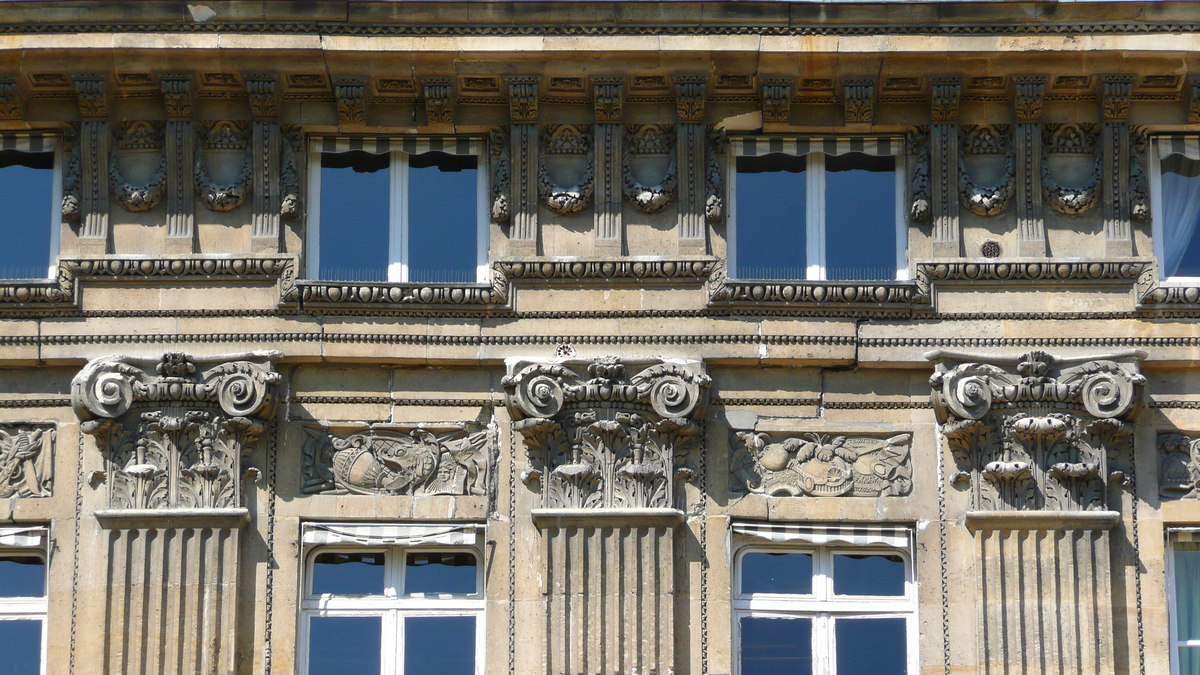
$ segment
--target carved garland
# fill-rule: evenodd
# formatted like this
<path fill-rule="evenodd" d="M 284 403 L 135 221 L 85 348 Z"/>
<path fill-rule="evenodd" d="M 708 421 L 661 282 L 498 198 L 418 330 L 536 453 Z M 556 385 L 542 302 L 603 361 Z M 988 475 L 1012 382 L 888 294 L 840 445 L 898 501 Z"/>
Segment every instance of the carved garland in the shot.
<path fill-rule="evenodd" d="M 623 193 L 626 199 L 641 213 L 652 214 L 661 211 L 676 196 L 678 175 L 674 140 L 675 135 L 669 126 L 657 125 L 631 125 L 626 127 L 622 163 Z M 657 184 L 647 185 L 637 181 L 632 172 L 632 157 L 643 154 L 652 155 L 669 155 L 668 164 L 662 177 Z"/>
<path fill-rule="evenodd" d="M 585 125 L 549 125 L 543 137 L 544 150 L 539 157 L 539 169 L 538 180 L 539 196 L 551 211 L 560 215 L 575 215 L 587 208 L 593 195 L 595 160 L 590 131 Z M 546 155 L 577 155 L 586 154 L 586 165 L 582 176 L 578 184 L 568 187 L 562 187 L 553 182 L 546 167 Z"/>
<path fill-rule="evenodd" d="M 491 218 L 498 223 L 503 223 L 508 221 L 510 217 L 510 207 L 509 196 L 511 176 L 510 158 L 511 150 L 510 133 L 508 127 L 503 126 L 490 130 L 488 139 L 490 180 L 492 202 L 491 209 Z"/>
<path fill-rule="evenodd" d="M 109 178 L 114 198 L 121 207 L 130 212 L 142 212 L 150 210 L 160 204 L 166 191 L 168 162 L 163 146 L 161 130 L 151 123 L 138 121 L 124 124 L 117 135 L 118 147 L 122 149 L 155 149 L 160 151 L 160 159 L 156 170 L 145 184 L 135 185 L 127 181 L 121 173 L 115 152 L 109 154 Z"/>
<path fill-rule="evenodd" d="M 915 222 L 929 222 L 931 215 L 930 145 L 928 128 L 920 127 L 913 130 L 908 137 L 908 154 L 915 156 L 914 168 L 910 183 L 910 196 L 911 200 L 910 217 Z"/>
<path fill-rule="evenodd" d="M 1002 213 L 1008 206 L 1015 193 L 1015 154 L 1007 135 L 1007 129 L 1000 129 L 987 125 L 966 128 L 964 137 L 960 142 L 958 181 L 960 203 L 972 213 L 982 217 L 993 217 Z M 999 154 L 1001 151 L 1005 156 L 1004 175 L 997 184 L 989 186 L 981 186 L 970 179 L 965 160 L 966 154 Z"/>
<path fill-rule="evenodd" d="M 1093 125 L 1089 127 L 1079 125 L 1068 124 L 1047 126 L 1048 139 L 1043 143 L 1042 170 L 1042 184 L 1044 200 L 1057 212 L 1064 215 L 1079 215 L 1088 211 L 1098 203 L 1099 199 L 1103 165 L 1101 148 Z M 1048 148 L 1055 150 L 1059 153 L 1081 154 L 1090 150 L 1094 157 L 1093 169 L 1087 182 L 1081 186 L 1071 187 L 1061 185 L 1053 178 L 1047 158 Z"/>
<path fill-rule="evenodd" d="M 195 162 L 195 190 L 197 195 L 208 209 L 217 212 L 227 212 L 239 207 L 250 193 L 252 188 L 253 156 L 246 130 L 239 127 L 237 123 L 226 121 L 221 121 L 209 124 L 201 131 L 202 145 L 198 144 Z M 225 184 L 215 183 L 209 174 L 203 155 L 202 146 L 217 149 L 245 149 L 245 158 L 240 173 L 232 182 Z"/>
<path fill-rule="evenodd" d="M 62 216 L 65 220 L 73 222 L 80 220 L 82 199 L 81 180 L 81 165 L 78 126 L 73 124 L 63 135 L 67 160 L 65 169 L 63 173 L 63 193 L 61 207 Z"/>
<path fill-rule="evenodd" d="M 725 133 L 723 129 L 713 129 L 709 134 L 707 151 L 708 155 L 706 174 L 706 180 L 707 196 L 705 206 L 705 212 L 707 223 L 720 223 L 724 214 L 723 177 L 723 169 L 727 146 Z"/>

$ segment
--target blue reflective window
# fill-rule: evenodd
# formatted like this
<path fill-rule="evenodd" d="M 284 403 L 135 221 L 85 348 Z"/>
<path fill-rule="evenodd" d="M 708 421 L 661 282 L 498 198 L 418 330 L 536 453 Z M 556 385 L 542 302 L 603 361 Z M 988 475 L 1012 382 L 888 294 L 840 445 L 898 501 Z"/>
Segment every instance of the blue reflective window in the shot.
<path fill-rule="evenodd" d="M 0 558 L 0 597 L 41 597 L 45 595 L 45 581 L 46 573 L 44 560 L 41 556 L 14 554 L 7 554 Z"/>
<path fill-rule="evenodd" d="M 741 592 L 745 594 L 765 593 L 810 595 L 812 591 L 813 565 L 813 555 L 808 553 L 751 551 L 742 555 L 740 572 Z"/>
<path fill-rule="evenodd" d="M 433 152 L 409 157 L 408 214 L 409 244 L 409 280 L 416 282 L 474 282 L 476 278 L 477 201 L 478 161 L 476 156 L 460 156 Z"/>
<path fill-rule="evenodd" d="M 408 552 L 406 557 L 405 592 L 409 594 L 421 593 L 430 594 L 474 594 L 477 588 L 476 559 L 472 553 L 464 552 L 418 552 Z"/>
<path fill-rule="evenodd" d="M 373 552 L 322 552 L 317 554 L 312 565 L 312 593 L 316 595 L 325 594 L 350 595 L 379 595 L 384 592 L 385 566 L 385 553 L 381 551 Z"/>
<path fill-rule="evenodd" d="M 772 618 L 742 618 L 740 622 L 741 642 L 741 675 L 808 675 L 812 673 L 812 620 L 807 618 L 782 619 Z"/>
<path fill-rule="evenodd" d="M 826 157 L 825 196 L 825 214 L 826 278 L 832 280 L 883 280 L 896 278 L 895 158 L 879 157 L 858 153 Z"/>
<path fill-rule="evenodd" d="M 854 619 L 838 618 L 835 623 L 837 670 L 838 675 L 903 675 L 907 673 L 907 653 L 906 620 L 902 618 Z"/>
<path fill-rule="evenodd" d="M 405 619 L 405 661 L 404 675 L 473 675 L 475 668 L 475 618 L 467 616 L 411 617 Z"/>
<path fill-rule="evenodd" d="M 737 277 L 744 279 L 805 279 L 807 268 L 806 223 L 807 181 L 805 158 L 780 154 L 736 158 L 736 197 Z"/>
<path fill-rule="evenodd" d="M 1200 160 L 1193 160 L 1176 153 L 1161 160 L 1161 203 L 1158 216 L 1162 222 L 1163 275 L 1167 277 L 1200 277 L 1200 228 L 1196 228 L 1200 221 Z"/>
<path fill-rule="evenodd" d="M 904 596 L 906 575 L 904 559 L 897 555 L 877 554 L 843 555 L 833 555 L 834 595 Z"/>
<path fill-rule="evenodd" d="M 41 620 L 0 620 L 0 646 L 3 646 L 3 657 L 0 661 L 0 675 L 37 675 L 41 672 L 42 630 Z"/>
<path fill-rule="evenodd" d="M 335 281 L 387 281 L 388 275 L 390 222 L 390 155 L 357 151 L 337 154 L 326 153 L 321 156 L 320 196 L 319 279 Z"/>
<path fill-rule="evenodd" d="M 30 153 L 13 150 L 0 151 L 0 214 L 0 236 L 5 244 L 0 249 L 0 278 L 15 279 L 39 279 L 48 277 L 51 251 L 51 217 L 53 186 L 53 152 Z"/>
<path fill-rule="evenodd" d="M 314 617 L 310 619 L 308 675 L 369 675 L 381 672 L 381 648 L 382 620 L 380 616 L 368 617 Z"/>

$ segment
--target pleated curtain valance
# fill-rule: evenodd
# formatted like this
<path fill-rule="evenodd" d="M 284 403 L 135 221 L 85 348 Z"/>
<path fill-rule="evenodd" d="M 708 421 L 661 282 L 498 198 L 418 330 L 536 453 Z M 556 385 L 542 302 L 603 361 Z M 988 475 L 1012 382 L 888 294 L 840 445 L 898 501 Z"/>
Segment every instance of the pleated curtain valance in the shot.
<path fill-rule="evenodd" d="M 474 523 L 403 524 L 304 523 L 302 539 L 305 545 L 343 544 L 412 546 L 423 545 L 471 546 L 476 543 L 477 533 L 485 525 Z"/>
<path fill-rule="evenodd" d="M 764 523 L 733 523 L 732 528 L 733 533 L 777 543 L 804 543 L 814 545 L 845 544 L 855 546 L 885 546 L 909 551 L 912 541 L 912 529 L 900 526 L 866 525 L 847 525 L 825 526 Z"/>
<path fill-rule="evenodd" d="M 1179 154 L 1193 160 L 1200 160 L 1200 135 L 1172 135 L 1168 136 L 1158 136 L 1153 139 L 1159 158 L 1165 158 L 1169 156 Z"/>
<path fill-rule="evenodd" d="M 817 137 L 795 138 L 753 137 L 730 139 L 736 156 L 758 156 L 772 154 L 782 154 L 800 156 L 812 153 L 822 153 L 830 155 L 841 155 L 851 153 L 860 153 L 876 156 L 896 156 L 904 153 L 904 139 L 899 137 Z"/>
<path fill-rule="evenodd" d="M 0 133 L 0 151 L 7 150 L 14 150 L 24 152 L 50 152 L 56 150 L 57 136 L 53 134 L 41 133 L 23 133 Z"/>
<path fill-rule="evenodd" d="M 420 154 L 430 152 L 440 152 L 452 155 L 478 155 L 482 153 L 483 143 L 482 138 L 460 137 L 417 137 L 326 137 L 317 139 L 316 144 L 319 151 L 325 153 L 341 153 L 359 151 L 374 154 L 386 154 L 392 151 L 401 151 L 408 154 Z"/>

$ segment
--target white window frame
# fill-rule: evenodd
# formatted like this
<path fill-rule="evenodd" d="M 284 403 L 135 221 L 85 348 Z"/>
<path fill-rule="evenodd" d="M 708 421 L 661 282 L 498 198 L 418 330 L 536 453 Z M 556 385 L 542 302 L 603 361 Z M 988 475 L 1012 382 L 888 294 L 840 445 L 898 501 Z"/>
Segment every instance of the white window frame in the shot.
<path fill-rule="evenodd" d="M 805 158 L 806 196 L 805 230 L 806 244 L 806 281 L 826 280 L 826 229 L 825 160 L 828 154 L 820 151 L 812 151 L 801 156 Z M 907 167 L 905 153 L 892 155 L 895 162 L 895 191 L 894 204 L 896 261 L 894 280 L 909 280 L 907 245 L 908 241 L 907 220 L 905 205 Z M 730 144 L 730 155 L 726 161 L 729 205 L 727 217 L 727 248 L 728 266 L 733 272 L 733 278 L 738 279 L 737 222 L 737 156 L 734 144 Z M 896 139 L 895 143 L 901 143 L 903 139 Z"/>
<path fill-rule="evenodd" d="M 381 673 L 404 673 L 404 639 L 405 619 L 411 617 L 473 617 L 475 621 L 475 675 L 485 675 L 485 596 L 483 555 L 478 546 L 414 545 L 358 545 L 334 544 L 313 547 L 305 554 L 302 574 L 302 595 L 298 636 L 297 675 L 308 675 L 311 620 L 317 617 L 381 617 Z M 316 595 L 312 593 L 313 564 L 318 554 L 329 552 L 356 553 L 385 552 L 384 591 L 383 595 Z M 437 552 L 470 553 L 476 557 L 476 592 L 469 595 L 433 594 L 400 594 L 406 569 L 406 556 L 408 552 L 432 553 Z"/>
<path fill-rule="evenodd" d="M 1194 536 L 1200 532 L 1200 528 L 1188 528 L 1168 528 L 1167 535 L 1165 570 L 1167 579 L 1166 590 L 1169 619 L 1169 631 L 1170 671 L 1171 675 L 1179 675 L 1179 648 L 1184 646 L 1191 647 L 1200 647 L 1200 640 L 1178 640 L 1178 626 L 1175 565 L 1175 547 L 1178 542 L 1178 535 L 1185 533 Z"/>
<path fill-rule="evenodd" d="M 1164 158 L 1159 153 L 1157 138 L 1151 135 L 1149 145 L 1150 195 L 1151 223 L 1151 234 L 1153 242 L 1153 250 L 1155 258 L 1159 263 L 1158 270 L 1160 282 L 1165 282 L 1169 284 L 1190 285 L 1200 284 L 1200 277 L 1190 276 L 1179 276 L 1167 277 L 1163 263 L 1165 259 L 1162 205 L 1161 163 Z"/>
<path fill-rule="evenodd" d="M 48 629 L 49 557 L 47 549 L 48 528 L 42 527 L 20 526 L 16 527 L 0 527 L 0 558 L 11 556 L 38 556 L 44 561 L 43 595 L 39 597 L 0 597 L 0 621 L 15 620 L 37 620 L 41 622 L 40 674 L 45 675 L 46 671 Z M 4 543 L 12 535 L 16 535 L 16 539 L 35 538 L 39 543 L 35 545 Z"/>
<path fill-rule="evenodd" d="M 839 543 L 819 546 L 804 543 L 742 545 L 734 556 L 732 629 L 734 662 L 733 675 L 741 674 L 741 622 L 743 618 L 812 619 L 812 651 L 813 675 L 837 675 L 835 619 L 870 619 L 903 618 L 906 622 L 906 670 L 911 675 L 917 675 L 919 666 L 917 655 L 919 636 L 917 590 L 912 557 L 908 552 L 885 546 L 857 546 Z M 900 556 L 905 566 L 905 591 L 903 596 L 836 596 L 833 592 L 833 557 L 843 555 L 879 554 Z M 742 594 L 742 558 L 752 552 L 812 554 L 813 558 L 812 595 L 758 593 Z"/>
<path fill-rule="evenodd" d="M 49 230 L 47 273 L 43 279 L 57 279 L 58 273 L 58 261 L 60 256 L 62 219 L 62 168 L 64 156 L 63 149 L 63 143 L 61 135 L 47 134 L 38 134 L 42 136 L 53 136 L 55 142 L 53 151 L 53 163 L 51 179 L 51 193 L 48 224 Z M 27 132 L 22 134 L 6 134 L 0 133 L 0 136 L 29 136 Z"/>
<path fill-rule="evenodd" d="M 409 283 L 409 216 L 407 199 L 409 180 L 409 154 L 400 150 L 389 150 L 389 246 L 387 283 Z M 315 138 L 310 141 L 308 164 L 308 193 L 310 202 L 307 216 L 306 251 L 306 271 L 308 279 L 319 280 L 320 265 L 321 161 L 321 138 Z M 476 283 L 486 283 L 488 279 L 488 252 L 489 220 L 486 206 L 487 184 L 487 153 L 482 141 L 472 141 L 478 144 L 477 160 L 476 203 Z"/>

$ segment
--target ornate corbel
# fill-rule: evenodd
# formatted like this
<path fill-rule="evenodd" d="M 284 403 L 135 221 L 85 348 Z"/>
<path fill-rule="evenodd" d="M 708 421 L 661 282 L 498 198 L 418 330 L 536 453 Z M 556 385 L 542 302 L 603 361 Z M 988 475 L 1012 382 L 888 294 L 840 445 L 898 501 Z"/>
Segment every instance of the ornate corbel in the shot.
<path fill-rule="evenodd" d="M 104 76 L 100 74 L 83 74 L 74 76 L 74 82 L 80 114 L 84 120 L 104 120 L 108 114 L 105 80 Z"/>
<path fill-rule="evenodd" d="M 673 127 L 661 125 L 630 125 L 625 128 L 624 151 L 622 159 L 622 190 L 625 197 L 640 212 L 650 214 L 660 212 L 676 194 L 678 176 Z M 633 158 L 643 155 L 664 155 L 670 158 L 662 177 L 656 184 L 645 184 L 637 180 L 632 171 Z"/>
<path fill-rule="evenodd" d="M 587 208 L 590 203 L 594 189 L 595 157 L 590 125 L 579 125 L 564 124 L 548 126 L 544 129 L 538 165 L 538 195 L 551 211 L 560 215 L 575 215 Z M 548 173 L 546 158 L 554 155 L 569 156 L 585 155 L 585 168 L 578 183 L 567 187 L 556 184 Z"/>
<path fill-rule="evenodd" d="M 950 481 L 971 489 L 973 509 L 987 511 L 1041 510 L 1060 511 L 1108 511 L 1108 482 L 1124 475 L 1116 467 L 1132 461 L 1132 422 L 1140 410 L 1145 379 L 1138 370 L 1144 352 L 1131 351 L 1085 357 L 1055 357 L 1037 350 L 1018 357 L 996 357 L 938 350 L 925 355 L 938 365 L 931 380 L 933 409 L 958 469 Z"/>
<path fill-rule="evenodd" d="M 338 122 L 339 126 L 353 126 L 366 124 L 366 94 L 367 77 L 334 77 L 334 90 Z"/>
<path fill-rule="evenodd" d="M 452 79 L 448 77 L 429 77 L 422 80 L 426 118 L 427 124 L 453 124 L 454 105 Z"/>
<path fill-rule="evenodd" d="M 509 93 L 509 103 L 510 121 L 515 124 L 535 124 L 538 120 L 538 85 L 540 80 L 540 76 L 510 76 L 505 78 Z"/>
<path fill-rule="evenodd" d="M 931 202 L 932 231 L 935 256 L 957 257 L 962 254 L 961 234 L 958 209 L 959 199 L 957 194 L 959 185 L 958 172 L 959 167 L 957 122 L 962 85 L 961 76 L 933 78 L 931 99 L 930 172 L 934 187 Z"/>
<path fill-rule="evenodd" d="M 168 352 L 157 362 L 127 357 L 104 357 L 90 361 L 72 380 L 71 401 L 84 433 L 94 436 L 104 458 L 109 507 L 113 509 L 226 509 L 240 507 L 241 460 L 264 430 L 274 405 L 272 391 L 279 378 L 269 363 L 270 354 L 245 354 L 207 363 L 182 353 Z"/>
<path fill-rule="evenodd" d="M 1041 122 L 1047 76 L 1014 76 L 1014 115 L 1016 122 L 1014 145 L 1016 165 L 1017 216 L 1019 256 L 1046 256 L 1047 252 L 1042 203 L 1043 190 L 1040 186 L 1043 168 Z"/>
<path fill-rule="evenodd" d="M 875 78 L 844 78 L 842 82 L 843 90 L 844 122 L 848 124 L 870 124 L 874 123 L 877 82 Z"/>
<path fill-rule="evenodd" d="M 762 121 L 766 123 L 775 123 L 786 124 L 790 123 L 790 115 L 792 96 L 792 77 L 763 77 L 761 81 L 761 99 Z"/>
<path fill-rule="evenodd" d="M 226 120 L 200 123 L 198 143 L 202 146 L 195 152 L 195 190 L 204 205 L 210 210 L 218 212 L 228 212 L 240 206 L 252 191 L 253 157 L 252 144 L 248 142 L 247 124 Z M 208 171 L 203 152 L 201 148 L 219 150 L 242 150 L 246 154 L 242 167 L 237 177 L 229 183 L 221 184 L 213 181 Z"/>
<path fill-rule="evenodd" d="M 701 440 L 700 424 L 710 381 L 699 362 L 639 361 L 603 358 L 590 361 L 536 361 L 509 359 L 508 374 L 503 381 L 515 430 L 524 437 L 529 467 L 522 472 L 523 482 L 540 493 L 542 509 L 586 510 L 596 515 L 615 510 L 622 512 L 678 510 L 675 482 L 697 476 L 688 459 Z"/>
<path fill-rule="evenodd" d="M 10 76 L 0 77 L 0 120 L 20 120 L 24 118 L 25 107 L 27 102 L 21 91 L 17 79 Z"/>
<path fill-rule="evenodd" d="M 252 118 L 256 120 L 270 120 L 279 116 L 279 105 L 277 91 L 277 76 L 270 73 L 246 73 L 245 80 Z"/>
<path fill-rule="evenodd" d="M 960 203 L 972 213 L 982 217 L 992 217 L 1001 214 L 1008 206 L 1015 191 L 1015 161 L 1013 147 L 1008 129 L 990 125 L 975 125 L 960 128 L 958 168 L 958 183 Z M 964 158 L 969 154 L 1003 154 L 1005 163 L 1003 176 L 997 184 L 989 186 L 978 185 L 970 177 Z"/>
<path fill-rule="evenodd" d="M 155 151 L 159 156 L 159 163 L 154 172 L 146 183 L 135 185 L 126 180 L 119 167 L 116 153 L 109 153 L 109 179 L 114 198 L 121 207 L 130 212 L 143 212 L 155 208 L 161 201 L 166 189 L 168 162 L 163 143 L 163 130 L 160 124 L 144 121 L 118 123 L 114 131 L 118 149 L 125 151 Z"/>

